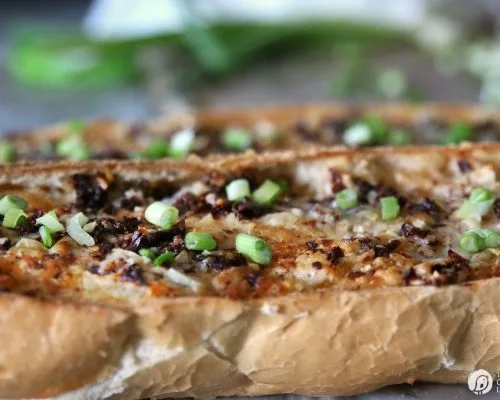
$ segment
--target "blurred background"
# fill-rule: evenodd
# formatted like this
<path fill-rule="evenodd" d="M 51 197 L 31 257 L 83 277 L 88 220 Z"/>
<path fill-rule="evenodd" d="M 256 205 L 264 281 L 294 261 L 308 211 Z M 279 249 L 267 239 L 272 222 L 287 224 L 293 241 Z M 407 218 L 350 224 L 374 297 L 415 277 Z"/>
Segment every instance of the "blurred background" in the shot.
<path fill-rule="evenodd" d="M 112 117 L 133 120 L 188 107 L 223 107 L 339 100 L 358 101 L 430 101 L 479 102 L 490 107 L 500 107 L 500 0 L 248 0 L 0 0 L 0 127 L 2 131 L 26 128 L 74 118 Z"/>

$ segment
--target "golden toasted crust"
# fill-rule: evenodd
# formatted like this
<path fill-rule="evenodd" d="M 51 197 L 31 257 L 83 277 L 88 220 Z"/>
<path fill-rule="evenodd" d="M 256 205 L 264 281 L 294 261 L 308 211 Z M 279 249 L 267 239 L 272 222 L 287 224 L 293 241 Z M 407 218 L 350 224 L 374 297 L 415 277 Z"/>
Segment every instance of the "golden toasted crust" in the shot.
<path fill-rule="evenodd" d="M 500 294 L 500 278 L 493 278 L 461 285 L 384 288 L 366 290 L 321 292 L 242 301 L 210 297 L 193 297 L 170 299 L 152 299 L 131 305 L 111 307 L 93 304 L 76 304 L 70 301 L 42 301 L 12 294 L 1 296 L 0 341 L 10 346 L 0 346 L 0 396 L 1 398 L 117 399 L 133 399 L 162 394 L 171 396 L 256 395 L 279 393 L 294 393 L 308 395 L 353 395 L 391 384 L 420 380 L 442 382 L 465 382 L 468 374 L 475 369 L 499 370 Z M 160 162 L 90 162 L 76 165 L 70 163 L 35 166 L 0 166 L 0 184 L 33 181 L 43 182 L 55 176 L 82 171 L 111 170 L 126 174 L 148 176 L 164 173 L 186 176 L 218 170 L 237 174 L 249 169 L 307 166 L 311 172 L 324 169 L 324 164 L 334 158 L 346 159 L 353 163 L 368 157 L 384 156 L 389 166 L 410 171 L 415 165 L 408 165 L 408 159 L 439 166 L 439 160 L 451 156 L 491 161 L 498 170 L 499 144 L 447 148 L 426 147 L 394 149 L 390 148 L 358 150 L 335 149 L 258 155 L 251 153 L 206 161 L 193 157 L 186 163 Z"/>

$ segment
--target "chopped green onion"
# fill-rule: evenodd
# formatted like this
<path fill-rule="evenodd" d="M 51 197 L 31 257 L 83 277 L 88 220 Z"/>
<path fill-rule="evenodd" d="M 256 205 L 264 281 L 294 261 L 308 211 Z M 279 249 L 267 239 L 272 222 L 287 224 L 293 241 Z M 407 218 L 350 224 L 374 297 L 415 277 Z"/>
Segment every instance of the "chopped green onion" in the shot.
<path fill-rule="evenodd" d="M 242 233 L 239 233 L 236 237 L 235 246 L 237 251 L 245 256 L 255 263 L 263 265 L 267 265 L 271 262 L 272 258 L 272 252 L 267 242 L 257 237 Z"/>
<path fill-rule="evenodd" d="M 94 231 L 97 225 L 97 223 L 95 220 L 84 225 L 83 228 L 86 232 L 91 233 Z"/>
<path fill-rule="evenodd" d="M 175 256 L 174 253 L 168 251 L 166 252 L 154 259 L 154 265 L 158 266 L 170 263 L 174 260 Z"/>
<path fill-rule="evenodd" d="M 400 98 L 407 92 L 408 86 L 408 82 L 406 74 L 404 71 L 398 68 L 386 68 L 380 72 L 376 78 L 376 85 L 379 92 L 385 97 L 389 99 L 395 99 Z"/>
<path fill-rule="evenodd" d="M 233 201 L 241 201 L 246 197 L 250 197 L 250 186 L 248 180 L 244 179 L 238 179 L 229 183 L 226 187 L 226 192 L 228 200 Z"/>
<path fill-rule="evenodd" d="M 358 199 L 356 191 L 353 189 L 344 189 L 336 194 L 335 200 L 335 204 L 337 208 L 344 209 L 349 209 L 355 207 L 358 203 Z"/>
<path fill-rule="evenodd" d="M 86 128 L 86 124 L 83 121 L 79 120 L 70 120 L 68 121 L 67 122 L 67 126 L 69 130 L 72 134 L 79 135 L 83 134 Z"/>
<path fill-rule="evenodd" d="M 20 209 L 14 208 L 10 208 L 7 212 L 4 217 L 3 224 L 4 227 L 10 228 L 14 228 L 20 225 L 24 222 L 26 218 L 26 214 Z"/>
<path fill-rule="evenodd" d="M 375 115 L 369 115 L 362 120 L 369 128 L 373 136 L 373 139 L 375 143 L 383 144 L 387 142 L 389 134 L 389 129 L 385 121 L 381 118 Z"/>
<path fill-rule="evenodd" d="M 42 225 L 48 228 L 51 233 L 55 233 L 57 232 L 64 231 L 64 226 L 59 222 L 55 213 L 55 212 L 51 211 L 36 219 L 36 224 L 38 225 Z"/>
<path fill-rule="evenodd" d="M 82 147 L 75 148 L 71 155 L 67 156 L 67 159 L 74 161 L 82 161 L 87 160 L 91 158 L 91 153 L 88 147 L 86 146 L 80 146 Z"/>
<path fill-rule="evenodd" d="M 239 151 L 243 151 L 251 147 L 252 143 L 252 136 L 250 132 L 242 128 L 233 127 L 226 130 L 223 134 L 222 139 L 222 143 L 225 148 L 230 150 Z"/>
<path fill-rule="evenodd" d="M 461 219 L 470 220 L 481 220 L 481 218 L 488 213 L 494 203 L 494 199 L 477 203 L 473 203 L 468 200 L 464 202 L 457 212 L 457 217 Z"/>
<path fill-rule="evenodd" d="M 23 210 L 28 206 L 28 202 L 22 198 L 14 195 L 5 195 L 0 201 L 0 213 L 1 215 L 5 215 L 10 209 L 19 209 Z"/>
<path fill-rule="evenodd" d="M 356 123 L 350 127 L 345 131 L 343 139 L 345 144 L 355 147 L 369 144 L 373 142 L 374 136 L 370 128 L 367 124 L 363 123 Z"/>
<path fill-rule="evenodd" d="M 150 260 L 154 260 L 156 256 L 156 254 L 154 250 L 148 248 L 144 248 L 139 250 L 138 254 L 144 257 L 146 257 L 150 259 Z"/>
<path fill-rule="evenodd" d="M 472 203 L 478 203 L 494 199 L 494 194 L 490 190 L 483 188 L 474 188 L 471 192 L 469 196 L 469 201 Z"/>
<path fill-rule="evenodd" d="M 475 253 L 485 248 L 485 241 L 478 233 L 471 231 L 464 233 L 460 239 L 459 243 L 461 248 L 471 253 Z"/>
<path fill-rule="evenodd" d="M 90 158 L 90 151 L 87 145 L 82 140 L 81 136 L 73 135 L 63 139 L 56 144 L 56 152 L 59 157 L 75 161 L 82 161 Z"/>
<path fill-rule="evenodd" d="M 145 211 L 145 217 L 147 221 L 164 229 L 168 229 L 174 225 L 175 221 L 178 217 L 179 213 L 178 209 L 172 206 L 170 206 L 162 202 L 158 201 L 148 206 Z"/>
<path fill-rule="evenodd" d="M 410 134 L 406 131 L 399 129 L 395 129 L 390 133 L 389 140 L 389 144 L 396 146 L 401 146 L 406 145 L 411 143 L 411 138 Z"/>
<path fill-rule="evenodd" d="M 264 206 L 268 206 L 273 204 L 278 198 L 282 194 L 282 189 L 280 185 L 271 180 L 267 180 L 263 183 L 253 192 L 252 197 L 255 202 L 260 205 Z"/>
<path fill-rule="evenodd" d="M 148 147 L 144 150 L 143 154 L 146 158 L 151 159 L 158 159 L 166 157 L 169 155 L 170 148 L 169 143 L 162 139 L 156 139 L 151 142 Z"/>
<path fill-rule="evenodd" d="M 53 246 L 54 242 L 51 232 L 47 227 L 43 225 L 43 226 L 40 227 L 39 232 L 41 237 L 42 243 L 43 243 L 45 247 L 50 248 Z"/>
<path fill-rule="evenodd" d="M 383 220 L 390 220 L 395 218 L 399 215 L 400 207 L 398 200 L 395 196 L 387 196 L 389 197 L 385 197 L 381 198 L 380 202 L 381 206 L 381 211 Z"/>
<path fill-rule="evenodd" d="M 285 179 L 279 179 L 275 182 L 280 186 L 281 190 L 281 193 L 286 193 L 289 189 L 289 184 L 287 180 Z"/>
<path fill-rule="evenodd" d="M 187 128 L 180 131 L 174 134 L 170 140 L 170 144 L 169 155 L 174 158 L 179 159 L 185 158 L 192 148 L 194 144 L 195 136 L 195 132 L 191 129 Z"/>
<path fill-rule="evenodd" d="M 500 247 L 500 233 L 487 229 L 482 229 L 476 232 L 484 239 L 484 243 L 486 248 L 495 248 Z"/>
<path fill-rule="evenodd" d="M 89 220 L 81 211 L 69 219 L 66 225 L 67 232 L 78 244 L 86 246 L 93 246 L 95 243 L 94 239 L 82 228 Z"/>
<path fill-rule="evenodd" d="M 468 200 L 466 200 L 457 212 L 457 217 L 463 219 L 480 220 L 483 216 L 487 214 L 491 208 L 495 200 L 493 193 L 487 189 L 481 188 L 474 188 L 471 193 Z"/>
<path fill-rule="evenodd" d="M 199 251 L 208 250 L 210 251 L 216 248 L 217 244 L 215 240 L 211 234 L 203 232 L 188 232 L 185 237 L 185 245 L 188 250 L 194 250 Z"/>
<path fill-rule="evenodd" d="M 154 267 L 153 271 L 161 274 L 173 282 L 180 285 L 189 287 L 191 289 L 196 292 L 203 290 L 205 286 L 203 282 L 196 277 L 195 276 L 191 276 L 185 273 L 174 268 L 165 269 L 158 267 Z"/>
<path fill-rule="evenodd" d="M 0 163 L 6 163 L 14 161 L 16 157 L 16 152 L 13 145 L 11 143 L 7 142 L 0 142 Z"/>
<path fill-rule="evenodd" d="M 458 144 L 464 141 L 468 141 L 473 138 L 473 134 L 472 130 L 468 124 L 462 123 L 456 123 L 451 126 L 448 134 L 442 141 L 443 144 Z"/>

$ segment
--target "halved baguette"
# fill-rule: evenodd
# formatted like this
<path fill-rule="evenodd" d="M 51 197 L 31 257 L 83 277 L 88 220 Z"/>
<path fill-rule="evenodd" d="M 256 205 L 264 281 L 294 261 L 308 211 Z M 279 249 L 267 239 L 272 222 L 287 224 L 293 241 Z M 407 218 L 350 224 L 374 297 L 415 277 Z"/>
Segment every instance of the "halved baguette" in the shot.
<path fill-rule="evenodd" d="M 345 132 L 350 125 L 366 117 L 376 116 L 382 119 L 390 130 L 395 129 L 406 131 L 408 142 L 416 144 L 434 144 L 446 139 L 451 126 L 463 123 L 469 126 L 472 136 L 460 140 L 483 141 L 500 141 L 500 118 L 494 111 L 471 105 L 442 105 L 435 104 L 413 105 L 388 104 L 347 105 L 336 103 L 320 105 L 284 106 L 238 109 L 226 111 L 202 110 L 192 115 L 181 115 L 135 123 L 128 123 L 106 119 L 89 122 L 81 132 L 82 146 L 89 146 L 88 157 L 98 159 L 119 159 L 133 157 L 148 158 L 147 148 L 157 139 L 168 141 L 178 131 L 185 128 L 194 129 L 197 135 L 191 153 L 203 156 L 239 151 L 224 147 L 223 134 L 230 127 L 244 127 L 253 138 L 248 147 L 244 146 L 240 151 L 251 149 L 258 151 L 271 150 L 301 149 L 319 146 L 346 145 Z M 34 162 L 57 159 L 72 156 L 58 154 L 57 144 L 72 135 L 71 124 L 61 123 L 47 128 L 29 131 L 9 137 L 8 141 L 13 145 L 16 155 L 12 159 L 17 161 Z M 364 145 L 391 144 L 390 134 L 386 131 L 387 137 L 368 142 Z"/>
<path fill-rule="evenodd" d="M 417 381 L 466 382 L 468 374 L 475 369 L 499 370 L 500 296 L 496 250 L 486 250 L 473 256 L 461 252 L 452 234 L 437 238 L 453 249 L 458 265 L 455 275 L 406 276 L 386 274 L 392 255 L 373 256 L 374 246 L 360 254 L 356 243 L 352 257 L 361 257 L 352 266 L 321 260 L 322 268 L 336 277 L 318 284 L 309 279 L 315 271 L 309 268 L 304 275 L 290 279 L 292 286 L 278 285 L 281 291 L 269 291 L 261 281 L 243 291 L 217 290 L 208 279 L 204 292 L 198 293 L 174 284 L 175 291 L 156 293 L 148 280 L 146 286 L 119 279 L 113 284 L 103 285 L 107 275 L 93 277 L 88 259 L 67 259 L 68 251 L 87 252 L 65 236 L 51 257 L 31 243 L 14 246 L 0 256 L 0 282 L 5 293 L 0 293 L 0 398 L 103 399 L 135 399 L 153 396 L 208 396 L 292 393 L 307 395 L 354 395 L 392 384 Z M 223 184 L 235 178 L 247 177 L 259 180 L 286 178 L 291 188 L 288 197 L 331 203 L 341 176 L 343 186 L 351 186 L 356 178 L 393 187 L 398 195 L 414 204 L 429 196 L 442 207 L 441 222 L 447 224 L 456 202 L 461 202 L 473 186 L 487 187 L 500 196 L 496 175 L 500 172 L 500 145 L 473 145 L 456 148 L 419 147 L 402 149 L 326 150 L 243 155 L 206 161 L 192 157 L 188 162 L 98 162 L 0 167 L 0 194 L 19 194 L 29 201 L 28 215 L 36 208 L 66 210 L 70 215 L 79 210 L 71 177 L 80 174 L 119 183 L 117 193 L 110 194 L 109 203 L 142 180 L 193 191 L 207 177 Z M 298 269 L 298 257 L 324 257 L 314 249 L 325 240 L 343 247 L 347 258 L 359 232 L 352 232 L 350 240 L 327 232 L 338 222 L 320 222 L 307 213 L 294 220 L 276 210 L 256 219 L 237 218 L 231 213 L 212 219 L 213 210 L 188 214 L 186 221 L 189 230 L 211 231 L 221 248 L 231 248 L 235 232 L 247 232 L 267 240 L 273 252 L 273 264 L 257 269 L 265 279 L 278 268 Z M 363 206 L 373 219 L 360 234 L 364 237 L 385 237 L 386 233 L 369 231 L 382 223 L 377 204 Z M 400 217 L 389 223 L 400 225 L 413 215 L 403 206 Z M 401 256 L 415 245 L 401 236 Z M 454 218 L 450 228 L 462 233 L 467 226 Z M 371 267 L 361 275 L 349 276 L 348 269 Z M 497 218 L 491 214 L 484 218 L 493 226 Z M 43 274 L 51 268 L 59 268 L 58 274 Z M 153 266 L 145 262 L 143 270 L 147 273 Z M 226 271 L 212 271 L 211 279 Z M 342 212 L 339 221 L 350 218 Z M 199 277 L 197 270 L 186 274 Z M 12 245 L 20 238 L 15 233 Z"/>

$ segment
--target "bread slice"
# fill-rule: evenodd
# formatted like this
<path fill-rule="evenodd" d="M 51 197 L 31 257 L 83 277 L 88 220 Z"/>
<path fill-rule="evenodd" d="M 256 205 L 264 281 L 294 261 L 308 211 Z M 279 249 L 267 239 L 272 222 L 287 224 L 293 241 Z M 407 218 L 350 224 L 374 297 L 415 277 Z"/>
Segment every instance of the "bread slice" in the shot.
<path fill-rule="evenodd" d="M 499 196 L 500 144 L 445 147 L 384 148 L 356 150 L 338 149 L 244 155 L 207 160 L 192 157 L 188 162 L 93 162 L 0 167 L 0 193 L 22 196 L 28 201 L 27 220 L 14 230 L 1 227 L 0 292 L 0 398 L 103 399 L 135 399 L 153 396 L 210 396 L 291 393 L 307 395 L 354 395 L 392 384 L 419 381 L 464 383 L 474 369 L 500 370 L 498 249 L 491 248 L 470 255 L 458 246 L 459 235 L 470 229 L 498 227 L 495 207 L 478 221 L 460 220 L 455 212 L 475 187 L 487 188 Z M 55 244 L 48 250 L 40 244 L 34 217 L 53 209 L 63 222 L 80 210 L 97 222 L 90 234 L 98 244 L 88 247 L 76 243 L 67 233 L 54 234 Z M 245 177 L 254 189 L 267 179 L 286 179 L 289 188 L 271 205 L 260 208 L 251 199 L 239 203 L 227 200 L 224 188 L 228 182 Z M 235 234 L 243 232 L 259 237 L 271 245 L 272 263 L 261 266 L 235 251 Z M 182 212 L 173 228 L 163 231 L 144 220 L 144 208 L 155 199 L 173 203 Z M 218 243 L 216 252 L 185 251 L 184 231 L 210 232 Z M 171 265 L 157 266 L 136 252 L 145 247 L 172 251 L 178 256 Z M 393 196 L 399 200 L 400 215 L 384 222 L 380 215 L 380 198 Z M 348 187 L 358 192 L 358 205 L 347 210 L 339 209 L 338 192 Z"/>
<path fill-rule="evenodd" d="M 468 126 L 472 135 L 469 139 L 467 135 L 461 140 L 484 141 L 494 141 L 500 139 L 500 120 L 493 111 L 478 107 L 457 105 L 406 105 L 394 104 L 384 105 L 370 104 L 361 106 L 333 104 L 307 106 L 286 106 L 233 110 L 229 111 L 203 110 L 194 115 L 178 115 L 136 123 L 127 123 L 104 119 L 93 121 L 77 129 L 76 136 L 80 135 L 82 146 L 88 146 L 88 157 L 98 159 L 125 159 L 131 157 L 161 157 L 162 153 L 149 153 L 148 149 L 158 140 L 170 141 L 174 134 L 184 129 L 193 130 L 196 136 L 191 153 L 203 156 L 219 153 L 235 152 L 239 149 L 225 147 L 223 134 L 232 128 L 245 128 L 252 139 L 241 151 L 252 149 L 257 151 L 270 150 L 301 149 L 324 145 L 346 145 L 355 146 L 356 142 L 348 139 L 345 132 L 353 123 L 375 116 L 382 119 L 391 131 L 383 133 L 385 137 L 367 141 L 364 145 L 376 145 L 408 140 L 415 144 L 436 143 L 448 136 L 451 127 L 462 123 Z M 60 142 L 75 136 L 74 121 L 36 130 L 13 136 L 8 139 L 15 151 L 12 160 L 33 162 L 76 156 L 73 152 L 61 155 L 57 150 Z"/>

